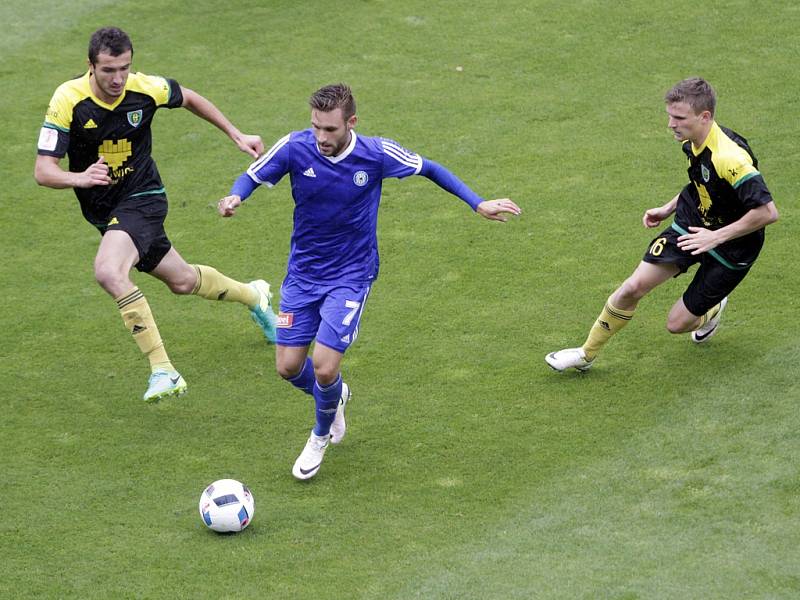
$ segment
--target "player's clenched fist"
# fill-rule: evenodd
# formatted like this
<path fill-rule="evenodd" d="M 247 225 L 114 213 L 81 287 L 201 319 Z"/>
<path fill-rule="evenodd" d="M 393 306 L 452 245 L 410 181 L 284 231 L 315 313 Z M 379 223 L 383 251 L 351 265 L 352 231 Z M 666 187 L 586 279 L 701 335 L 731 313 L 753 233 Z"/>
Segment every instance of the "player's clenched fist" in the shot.
<path fill-rule="evenodd" d="M 218 203 L 218 212 L 224 217 L 229 217 L 235 215 L 235 210 L 241 203 L 240 197 L 236 195 L 232 195 L 221 199 Z"/>
<path fill-rule="evenodd" d="M 87 188 L 99 185 L 108 185 L 112 182 L 108 172 L 108 166 L 105 162 L 105 158 L 101 155 L 97 161 L 89 166 L 84 172 L 78 174 L 74 187 L 83 188 Z"/>

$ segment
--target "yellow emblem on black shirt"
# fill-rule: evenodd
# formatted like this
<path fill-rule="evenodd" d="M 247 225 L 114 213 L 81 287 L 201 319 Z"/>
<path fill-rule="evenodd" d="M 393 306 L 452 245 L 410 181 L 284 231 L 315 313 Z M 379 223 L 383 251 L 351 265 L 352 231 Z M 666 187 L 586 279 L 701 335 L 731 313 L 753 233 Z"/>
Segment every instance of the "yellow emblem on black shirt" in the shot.
<path fill-rule="evenodd" d="M 132 154 L 132 145 L 127 139 L 123 138 L 116 142 L 109 140 L 104 140 L 98 151 L 104 158 L 109 167 L 113 170 L 118 170 Z"/>

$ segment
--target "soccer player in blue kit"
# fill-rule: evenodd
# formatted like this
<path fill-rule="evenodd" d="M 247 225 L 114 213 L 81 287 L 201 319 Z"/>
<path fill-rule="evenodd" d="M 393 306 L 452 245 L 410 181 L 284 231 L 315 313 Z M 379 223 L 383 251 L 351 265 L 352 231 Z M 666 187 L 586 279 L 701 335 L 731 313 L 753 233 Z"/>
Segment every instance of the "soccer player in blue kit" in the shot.
<path fill-rule="evenodd" d="M 520 215 L 521 209 L 509 199 L 484 200 L 444 167 L 409 150 L 389 139 L 356 135 L 356 104 L 349 86 L 339 83 L 321 88 L 310 97 L 311 129 L 289 133 L 253 163 L 234 183 L 230 195 L 219 201 L 218 211 L 227 218 L 261 184 L 272 187 L 289 173 L 295 205 L 293 229 L 287 274 L 282 285 L 276 351 L 276 368 L 280 376 L 315 399 L 316 423 L 291 473 L 303 481 L 317 474 L 329 443 L 338 444 L 345 437 L 345 408 L 351 392 L 341 375 L 340 366 L 344 353 L 357 337 L 364 306 L 379 269 L 377 219 L 383 179 L 422 175 L 463 200 L 476 212 L 487 219 L 506 221 L 508 215 Z M 316 339 L 312 359 L 308 355 L 311 344 Z"/>

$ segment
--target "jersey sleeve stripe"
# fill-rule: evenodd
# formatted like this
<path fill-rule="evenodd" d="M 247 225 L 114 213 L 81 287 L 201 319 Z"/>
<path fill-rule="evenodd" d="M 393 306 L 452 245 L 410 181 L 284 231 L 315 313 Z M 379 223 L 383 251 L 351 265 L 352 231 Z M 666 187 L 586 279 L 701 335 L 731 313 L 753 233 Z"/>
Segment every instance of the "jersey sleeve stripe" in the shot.
<path fill-rule="evenodd" d="M 745 182 L 755 177 L 760 175 L 759 171 L 755 170 L 745 175 L 733 184 L 733 188 L 736 189 L 742 185 Z"/>
<path fill-rule="evenodd" d="M 263 181 L 259 178 L 255 174 L 250 172 L 249 169 L 246 173 L 251 180 L 258 185 L 264 185 L 270 188 L 274 187 L 272 183 L 268 181 Z"/>
<path fill-rule="evenodd" d="M 65 133 L 69 133 L 69 129 L 64 128 L 56 124 L 49 121 L 44 121 L 43 126 L 49 128 L 57 130 Z"/>
<path fill-rule="evenodd" d="M 404 155 L 410 159 L 412 159 L 419 154 L 410 151 L 397 144 L 383 138 L 381 141 L 383 147 L 385 151 L 390 150 L 395 150 L 399 154 Z"/>
<path fill-rule="evenodd" d="M 416 154 L 400 153 L 393 148 L 385 146 L 383 149 L 385 154 L 393 158 L 402 164 L 415 169 L 418 171 L 421 169 L 421 160 L 420 156 Z"/>
<path fill-rule="evenodd" d="M 255 161 L 248 167 L 247 172 L 254 180 L 260 183 L 266 183 L 259 179 L 256 173 L 262 167 L 289 141 L 291 134 L 287 134 L 287 135 L 278 140 L 267 152 Z"/>
<path fill-rule="evenodd" d="M 270 183 L 259 178 L 257 174 L 255 172 L 251 172 L 250 168 L 247 169 L 246 173 L 252 180 L 258 184 L 268 185 L 268 187 L 272 187 Z"/>

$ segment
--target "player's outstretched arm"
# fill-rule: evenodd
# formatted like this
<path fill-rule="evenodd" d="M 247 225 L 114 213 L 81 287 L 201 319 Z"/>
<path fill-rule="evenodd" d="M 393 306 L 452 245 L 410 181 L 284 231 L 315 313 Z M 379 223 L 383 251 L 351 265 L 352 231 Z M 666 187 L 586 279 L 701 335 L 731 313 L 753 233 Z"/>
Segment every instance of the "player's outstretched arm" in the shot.
<path fill-rule="evenodd" d="M 419 174 L 429 179 L 447 191 L 463 200 L 479 214 L 488 219 L 506 222 L 508 214 L 519 215 L 522 211 L 514 202 L 508 199 L 484 200 L 479 196 L 457 177 L 443 166 L 429 159 L 425 159 Z"/>
<path fill-rule="evenodd" d="M 39 185 L 56 189 L 71 188 L 87 188 L 100 185 L 108 185 L 112 182 L 108 172 L 108 167 L 103 156 L 100 156 L 98 160 L 82 172 L 72 172 L 63 170 L 60 165 L 60 158 L 46 155 L 37 155 L 34 173 L 34 178 Z"/>
<path fill-rule="evenodd" d="M 501 199 L 487 200 L 480 203 L 476 208 L 476 212 L 487 219 L 506 222 L 509 215 L 517 216 L 521 213 L 521 209 L 514 202 L 506 198 Z"/>
<path fill-rule="evenodd" d="M 204 97 L 190 89 L 181 86 L 183 97 L 183 106 L 196 115 L 213 124 L 231 138 L 240 150 L 256 158 L 264 152 L 264 147 L 260 136 L 241 133 L 213 103 Z"/>

